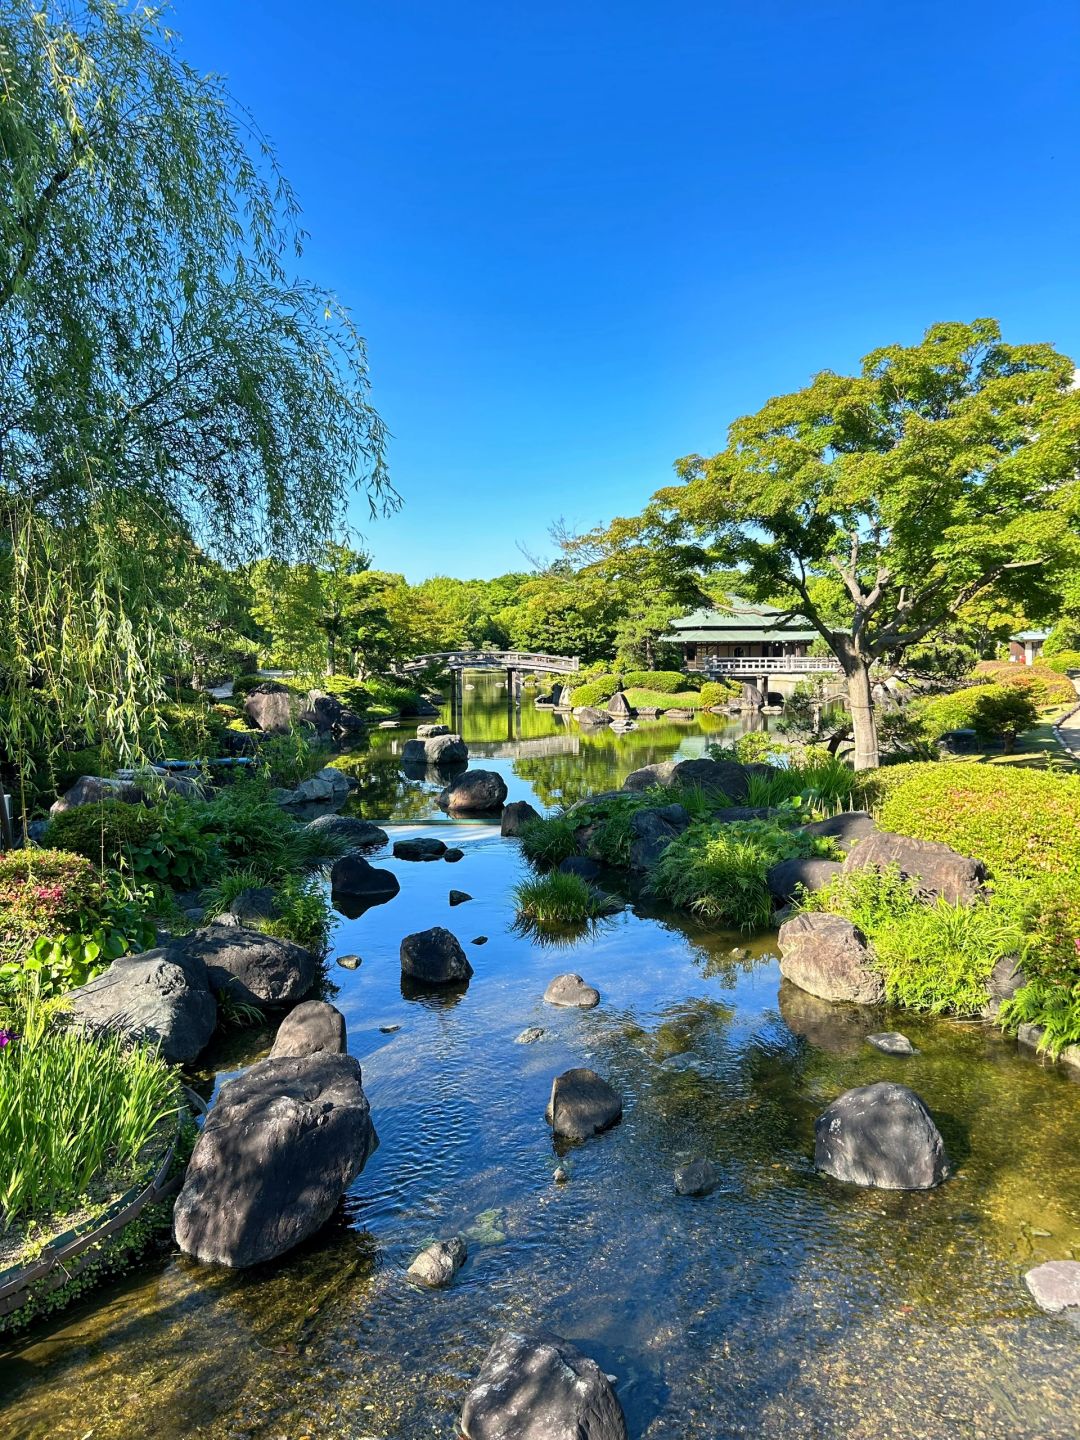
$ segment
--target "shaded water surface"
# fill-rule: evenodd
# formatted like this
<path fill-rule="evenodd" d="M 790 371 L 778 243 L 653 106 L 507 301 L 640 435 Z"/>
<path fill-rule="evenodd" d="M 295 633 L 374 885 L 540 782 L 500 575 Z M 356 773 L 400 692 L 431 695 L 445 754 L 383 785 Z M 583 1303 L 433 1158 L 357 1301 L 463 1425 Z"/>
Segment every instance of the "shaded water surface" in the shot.
<path fill-rule="evenodd" d="M 395 756 L 409 729 L 374 735 L 354 808 L 407 834 L 437 828 L 466 851 L 459 865 L 390 862 L 402 881 L 397 899 L 337 928 L 332 953 L 360 953 L 358 971 L 331 966 L 382 1142 L 330 1227 L 299 1253 L 240 1275 L 197 1267 L 174 1256 L 108 1288 L 14 1344 L 0 1363 L 0 1432 L 5 1436 L 104 1437 L 453 1437 L 464 1393 L 494 1335 L 505 1325 L 544 1324 L 581 1343 L 617 1381 L 634 1438 L 716 1440 L 722 1437 L 1072 1437 L 1080 1433 L 1076 1328 L 1033 1308 L 1020 1277 L 1037 1260 L 1080 1255 L 1080 1086 L 1015 1054 L 1015 1046 L 983 1027 L 825 1005 L 780 981 L 770 936 L 751 945 L 644 909 L 629 910 L 586 936 L 547 945 L 516 931 L 508 892 L 523 870 L 516 848 L 487 823 L 449 822 L 433 810 L 435 785 L 402 778 Z M 550 804 L 617 783 L 638 764 L 701 751 L 713 720 L 589 736 L 529 708 L 508 726 L 503 691 L 467 691 L 464 726 L 475 764 L 501 770 L 514 797 Z M 856 1191 L 812 1172 L 813 1119 L 841 1089 L 896 1078 L 917 1088 L 935 1113 L 960 1173 L 927 1195 Z M 611 1132 L 568 1153 L 569 1183 L 552 1183 L 557 1158 L 542 1115 L 553 1075 L 579 1063 L 600 1070 L 624 1095 L 625 1120 Z M 467 945 L 477 974 L 465 994 L 419 1001 L 402 997 L 397 950 L 402 934 L 439 923 L 450 927 Z M 470 1259 L 449 1291 L 423 1293 L 404 1279 L 405 1266 L 431 1237 L 468 1232 Z M 599 1010 L 572 1014 L 542 1004 L 545 983 L 563 969 L 579 970 L 603 992 Z M 697 1153 L 711 1156 L 724 1172 L 720 1189 L 702 1200 L 675 1197 L 671 1170 Z M 872 1029 L 903 1028 L 921 1052 L 909 1060 L 880 1055 L 864 1043 Z M 268 1037 L 247 1033 L 219 1055 L 219 1080 L 265 1051 Z M 514 1036 L 531 1024 L 547 1031 L 536 1045 L 515 1045 Z M 451 909 L 451 885 L 475 897 Z"/>

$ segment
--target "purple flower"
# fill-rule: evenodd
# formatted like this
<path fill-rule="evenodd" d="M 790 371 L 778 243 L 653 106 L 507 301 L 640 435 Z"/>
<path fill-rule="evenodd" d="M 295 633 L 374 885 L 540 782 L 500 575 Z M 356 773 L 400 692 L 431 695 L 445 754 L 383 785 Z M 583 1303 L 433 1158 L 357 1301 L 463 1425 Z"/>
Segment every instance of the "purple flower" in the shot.
<path fill-rule="evenodd" d="M 5 1029 L 0 1029 L 0 1052 L 2 1052 L 10 1043 L 19 1038 L 16 1032 Z"/>

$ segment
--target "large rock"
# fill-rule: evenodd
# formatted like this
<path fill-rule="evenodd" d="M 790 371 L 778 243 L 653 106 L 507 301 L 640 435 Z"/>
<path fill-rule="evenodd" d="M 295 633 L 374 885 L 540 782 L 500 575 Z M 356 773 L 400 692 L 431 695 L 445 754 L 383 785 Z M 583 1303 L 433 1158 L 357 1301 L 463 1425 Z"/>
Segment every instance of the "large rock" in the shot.
<path fill-rule="evenodd" d="M 280 803 L 286 808 L 318 804 L 339 805 L 346 800 L 355 783 L 342 771 L 333 767 L 325 767 L 293 789 Z"/>
<path fill-rule="evenodd" d="M 628 1440 L 623 1410 L 608 1378 L 600 1367 L 569 1343 L 545 1330 L 529 1332 L 507 1331 L 495 1341 L 464 1404 L 460 1424 L 464 1440 Z"/>
<path fill-rule="evenodd" d="M 801 988 L 822 999 L 868 1005 L 881 1003 L 884 998 L 884 982 L 874 966 L 872 953 L 861 931 L 848 920 L 838 915 L 811 912 L 794 916 L 781 926 L 778 938 L 781 974 Z"/>
<path fill-rule="evenodd" d="M 920 897 L 931 901 L 941 898 L 952 904 L 972 904 L 983 896 L 988 871 L 981 861 L 963 856 L 941 843 L 916 839 L 884 831 L 875 831 L 858 842 L 844 861 L 844 873 L 871 866 L 881 869 L 895 866 Z"/>
<path fill-rule="evenodd" d="M 868 813 L 863 811 L 845 811 L 822 820 L 809 823 L 804 827 L 804 833 L 819 838 L 833 839 L 840 851 L 846 854 L 858 843 L 877 832 L 876 823 Z"/>
<path fill-rule="evenodd" d="M 456 937 L 443 927 L 436 926 L 428 930 L 408 935 L 400 942 L 401 973 L 415 984 L 438 986 L 467 982 L 473 975 L 473 969 Z"/>
<path fill-rule="evenodd" d="M 630 773 L 623 783 L 623 789 L 633 791 L 642 791 L 658 786 L 668 786 L 676 764 L 669 761 L 643 767 Z"/>
<path fill-rule="evenodd" d="M 276 893 L 272 886 L 247 887 L 237 894 L 228 907 L 228 912 L 244 925 L 263 920 L 272 920 L 278 916 L 279 908 Z"/>
<path fill-rule="evenodd" d="M 287 1014 L 278 1029 L 269 1058 L 293 1057 L 300 1058 L 319 1053 L 342 1054 L 346 1052 L 347 1042 L 345 1019 L 338 1009 L 324 1001 L 313 1000 L 299 1004 Z"/>
<path fill-rule="evenodd" d="M 492 813 L 501 810 L 507 796 L 507 786 L 501 775 L 494 771 L 471 770 L 452 780 L 438 797 L 437 805 L 450 814 L 477 813 Z"/>
<path fill-rule="evenodd" d="M 618 691 L 611 698 L 606 708 L 608 715 L 614 719 L 623 720 L 632 718 L 634 714 L 626 696 L 622 691 Z"/>
<path fill-rule="evenodd" d="M 333 696 L 317 691 L 311 691 L 308 697 L 308 705 L 297 717 L 298 723 L 310 726 L 321 736 L 338 738 L 355 733 L 365 728 L 365 723 L 362 717 Z"/>
<path fill-rule="evenodd" d="M 605 712 L 589 706 L 580 706 L 574 708 L 572 712 L 573 717 L 581 726 L 600 726 L 610 723 L 611 717 Z"/>
<path fill-rule="evenodd" d="M 588 1068 L 574 1068 L 563 1073 L 554 1080 L 545 1116 L 555 1136 L 576 1141 L 584 1140 L 609 1128 L 622 1118 L 622 1103 L 619 1094 L 597 1073 Z"/>
<path fill-rule="evenodd" d="M 699 788 L 713 795 L 721 795 L 734 804 L 741 804 L 746 800 L 750 779 L 755 776 L 768 778 L 776 774 L 775 767 L 760 763 L 742 764 L 732 761 L 718 761 L 702 758 L 678 762 L 672 769 L 670 784 Z"/>
<path fill-rule="evenodd" d="M 328 813 L 317 817 L 309 822 L 306 828 L 314 833 L 344 840 L 355 850 L 369 850 L 386 846 L 388 842 L 388 835 L 383 829 L 369 821 L 353 817 Z"/>
<path fill-rule="evenodd" d="M 1027 1288 L 1038 1305 L 1045 1311 L 1056 1313 L 1066 1309 L 1080 1307 L 1080 1262 L 1073 1260 L 1058 1260 L 1044 1263 L 1026 1272 L 1024 1277 Z"/>
<path fill-rule="evenodd" d="M 815 1164 L 818 1169 L 842 1181 L 868 1187 L 898 1190 L 917 1190 L 937 1187 L 952 1171 L 941 1136 L 924 1102 L 908 1087 L 887 1081 L 847 1090 L 825 1110 L 815 1123 Z"/>
<path fill-rule="evenodd" d="M 352 1056 L 320 1053 L 301 1058 L 271 1058 L 258 1063 L 223 1087 L 196 1143 L 174 1211 L 174 1234 L 181 1251 L 202 1261 L 240 1268 L 276 1258 L 312 1234 L 330 1218 L 347 1186 L 355 1179 L 378 1144 L 358 1063 Z"/>
<path fill-rule="evenodd" d="M 793 857 L 778 862 L 769 868 L 766 875 L 766 881 L 771 894 L 782 903 L 788 903 L 795 899 L 800 889 L 809 892 L 819 890 L 828 884 L 841 870 L 840 862 L 814 857 Z"/>
<path fill-rule="evenodd" d="M 451 734 L 449 727 L 443 724 L 437 723 L 426 723 L 418 726 L 416 732 L 416 738 L 421 740 L 434 738 Z"/>
<path fill-rule="evenodd" d="M 673 1178 L 676 1193 L 683 1196 L 706 1196 L 716 1188 L 722 1177 L 720 1169 L 705 1157 L 699 1157 L 676 1169 Z"/>
<path fill-rule="evenodd" d="M 410 1277 L 431 1288 L 442 1288 L 448 1285 L 467 1257 L 466 1243 L 459 1235 L 446 1240 L 434 1242 L 419 1254 L 408 1268 L 407 1272 Z"/>
<path fill-rule="evenodd" d="M 303 998 L 310 990 L 316 977 L 317 961 L 311 952 L 289 940 L 267 935 L 244 927 L 213 924 L 197 931 L 170 947 L 170 952 L 181 951 L 186 957 L 194 957 L 205 964 L 211 988 L 218 992 L 227 992 L 231 998 L 251 1005 L 272 1006 L 291 1004 Z"/>
<path fill-rule="evenodd" d="M 585 983 L 579 974 L 571 972 L 558 975 L 550 981 L 544 992 L 544 999 L 547 1003 L 566 1008 L 593 1008 L 599 1004 L 600 994 L 595 988 Z"/>
<path fill-rule="evenodd" d="M 143 791 L 135 781 L 93 776 L 83 776 L 51 805 L 49 814 L 56 815 L 81 806 L 106 801 L 118 801 L 135 805 L 143 801 Z"/>
<path fill-rule="evenodd" d="M 392 871 L 375 868 L 360 855 L 350 855 L 336 861 L 331 870 L 331 893 L 374 904 L 393 898 L 400 891 L 400 883 Z"/>
<path fill-rule="evenodd" d="M 667 806 L 642 808 L 632 815 L 630 823 L 631 839 L 629 864 L 632 871 L 644 871 L 652 868 L 671 842 L 687 828 L 690 822 L 688 812 L 679 803 Z"/>
<path fill-rule="evenodd" d="M 502 813 L 501 828 L 501 836 L 506 837 L 515 837 L 519 836 L 524 826 L 531 822 L 542 818 L 539 812 L 527 801 L 517 801 L 506 805 Z"/>
<path fill-rule="evenodd" d="M 251 722 L 263 733 L 284 734 L 291 730 L 294 705 L 294 697 L 286 687 L 275 682 L 265 682 L 253 688 L 248 694 L 244 703 L 244 710 Z"/>
<path fill-rule="evenodd" d="M 410 837 L 393 842 L 393 853 L 396 858 L 417 862 L 428 862 L 441 859 L 446 855 L 447 849 L 445 842 L 435 837 Z"/>
<path fill-rule="evenodd" d="M 408 765 L 436 766 L 451 766 L 467 762 L 469 755 L 468 748 L 460 735 L 446 733 L 427 738 L 415 738 L 406 742 L 402 750 L 402 762 Z"/>
<path fill-rule="evenodd" d="M 158 1044 L 164 1059 L 183 1065 L 194 1061 L 210 1039 L 217 1022 L 217 1008 L 205 967 L 197 960 L 174 955 L 170 946 L 116 959 L 100 976 L 64 996 L 64 1009 L 74 1024 L 92 1031 L 118 1031 L 134 1040 Z"/>
<path fill-rule="evenodd" d="M 558 869 L 560 873 L 576 875 L 590 883 L 600 877 L 603 871 L 601 864 L 586 856 L 575 855 L 566 858 L 559 864 Z"/>

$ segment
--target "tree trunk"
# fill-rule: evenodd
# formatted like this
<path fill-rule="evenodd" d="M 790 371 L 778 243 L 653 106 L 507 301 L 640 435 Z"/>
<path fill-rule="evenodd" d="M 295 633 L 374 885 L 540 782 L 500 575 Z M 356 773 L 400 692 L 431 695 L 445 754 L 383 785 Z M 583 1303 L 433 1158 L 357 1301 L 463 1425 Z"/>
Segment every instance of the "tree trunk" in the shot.
<path fill-rule="evenodd" d="M 869 663 L 855 655 L 846 658 L 844 666 L 847 679 L 848 697 L 854 737 L 854 769 L 861 770 L 877 768 L 879 764 L 878 738 L 871 689 Z"/>

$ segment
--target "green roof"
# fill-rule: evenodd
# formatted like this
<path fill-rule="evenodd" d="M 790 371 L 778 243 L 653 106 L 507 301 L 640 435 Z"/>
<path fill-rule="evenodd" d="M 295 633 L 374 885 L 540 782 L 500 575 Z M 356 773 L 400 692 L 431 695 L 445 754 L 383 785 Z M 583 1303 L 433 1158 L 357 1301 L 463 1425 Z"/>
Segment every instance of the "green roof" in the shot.
<path fill-rule="evenodd" d="M 776 643 L 813 640 L 818 632 L 788 629 L 748 630 L 721 630 L 715 629 L 682 631 L 661 637 L 663 641 L 671 643 L 732 643 L 736 644 L 766 642 Z"/>
<path fill-rule="evenodd" d="M 752 603 L 730 596 L 727 608 L 723 610 L 713 607 L 700 608 L 672 623 L 672 634 L 663 637 L 666 641 L 685 642 L 744 643 L 756 641 L 813 640 L 818 634 L 801 615 L 777 623 L 784 612 L 776 607 L 763 603 Z"/>

